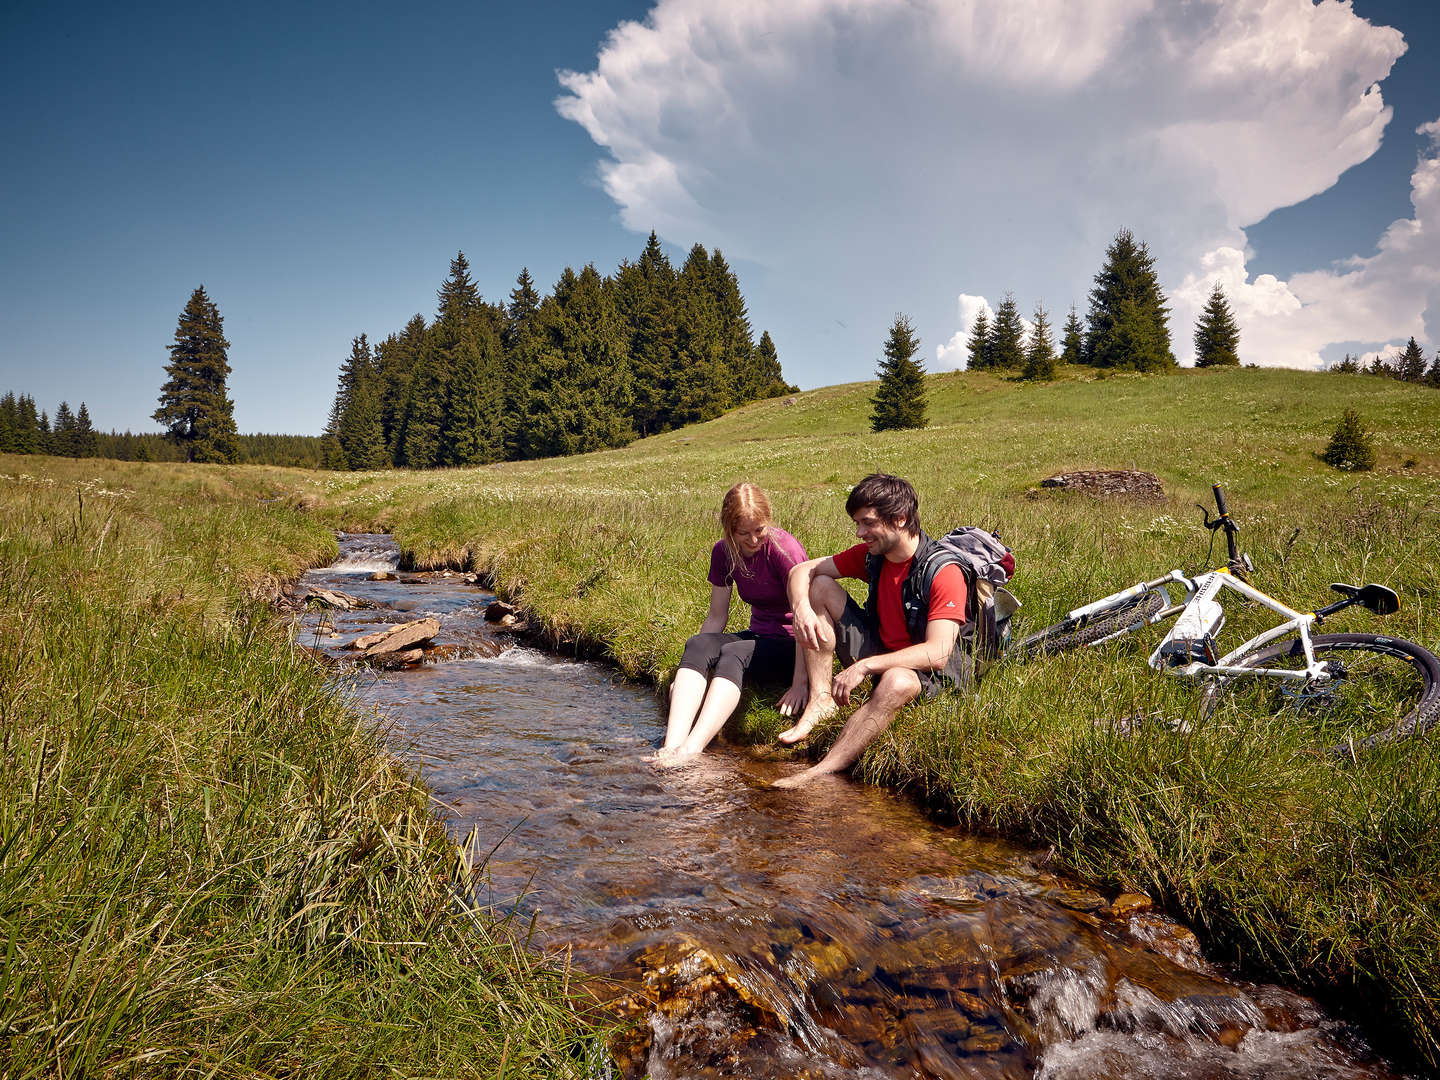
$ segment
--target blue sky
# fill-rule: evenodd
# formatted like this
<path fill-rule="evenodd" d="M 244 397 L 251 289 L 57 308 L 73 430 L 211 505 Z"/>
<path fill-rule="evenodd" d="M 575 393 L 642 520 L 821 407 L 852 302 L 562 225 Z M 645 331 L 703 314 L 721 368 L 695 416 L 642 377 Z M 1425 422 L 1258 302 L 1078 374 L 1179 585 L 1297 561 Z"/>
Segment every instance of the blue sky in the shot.
<path fill-rule="evenodd" d="M 1176 353 L 1187 358 L 1195 300 L 1221 279 L 1235 298 L 1245 360 L 1303 366 L 1416 337 L 1440 345 L 1440 210 L 1411 192 L 1430 193 L 1432 138 L 1415 129 L 1440 117 L 1440 95 L 1425 85 L 1440 44 L 1440 16 L 1429 2 L 1303 0 L 1014 0 L 965 6 L 930 0 L 667 0 L 650 3 L 253 5 L 207 10 L 188 5 L 9 4 L 5 10 L 0 208 L 0 389 L 32 394 L 43 409 L 86 401 L 97 427 L 148 430 L 177 317 L 194 286 L 203 283 L 226 319 L 237 421 L 243 431 L 319 432 L 353 334 L 383 337 L 418 311 L 428 316 L 452 254 L 463 248 L 485 296 L 503 298 L 523 265 L 546 290 L 566 264 L 611 270 L 656 228 L 677 259 L 696 241 L 722 248 L 739 274 L 756 330 L 771 329 L 788 376 L 805 387 L 871 377 L 889 320 L 903 309 L 917 322 L 932 369 L 954 367 L 972 315 L 1012 290 L 1024 311 L 1042 301 L 1056 323 L 1084 294 L 1114 230 L 1127 225 L 1152 246 L 1172 302 Z"/>

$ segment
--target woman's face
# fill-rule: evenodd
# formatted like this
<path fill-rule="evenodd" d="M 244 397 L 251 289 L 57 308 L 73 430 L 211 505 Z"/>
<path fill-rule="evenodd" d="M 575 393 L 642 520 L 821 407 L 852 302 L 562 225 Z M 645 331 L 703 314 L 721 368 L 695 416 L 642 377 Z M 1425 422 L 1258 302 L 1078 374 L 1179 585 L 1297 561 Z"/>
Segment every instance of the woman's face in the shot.
<path fill-rule="evenodd" d="M 742 555 L 748 558 L 756 554 L 763 546 L 767 538 L 768 523 L 758 519 L 742 518 L 737 522 L 734 532 L 734 538 L 737 546 Z"/>

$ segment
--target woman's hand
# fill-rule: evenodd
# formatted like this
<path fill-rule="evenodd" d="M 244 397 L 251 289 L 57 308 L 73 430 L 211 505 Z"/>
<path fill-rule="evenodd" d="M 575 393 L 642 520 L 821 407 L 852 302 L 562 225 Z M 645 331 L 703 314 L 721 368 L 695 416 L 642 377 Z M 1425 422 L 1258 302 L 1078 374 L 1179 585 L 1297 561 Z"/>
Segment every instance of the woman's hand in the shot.
<path fill-rule="evenodd" d="M 782 696 L 778 704 L 778 709 L 782 716 L 789 717 L 800 716 L 809 700 L 808 683 L 797 683 L 791 685 Z"/>

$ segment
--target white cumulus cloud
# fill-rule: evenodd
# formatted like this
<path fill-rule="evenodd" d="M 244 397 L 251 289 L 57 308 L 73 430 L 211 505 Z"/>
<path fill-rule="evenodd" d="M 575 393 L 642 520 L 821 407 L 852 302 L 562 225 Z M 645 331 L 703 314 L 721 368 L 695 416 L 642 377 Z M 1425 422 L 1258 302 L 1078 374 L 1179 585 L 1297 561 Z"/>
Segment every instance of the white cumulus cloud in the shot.
<path fill-rule="evenodd" d="M 1249 280 L 1244 252 L 1224 245 L 1202 256 L 1200 270 L 1187 275 L 1171 297 L 1174 309 L 1173 327 L 1191 327 L 1217 280 L 1225 291 L 1241 331 L 1240 359 L 1265 366 L 1318 367 L 1335 356 L 1324 356 L 1327 347 L 1349 342 L 1386 343 L 1364 355 L 1394 353 L 1393 338 L 1404 342 L 1413 334 L 1433 342 L 1440 334 L 1440 327 L 1426 316 L 1432 308 L 1440 315 L 1440 123 L 1439 119 L 1417 129 L 1431 138 L 1430 150 L 1419 159 L 1411 178 L 1412 217 L 1393 222 L 1381 237 L 1375 255 L 1348 259 L 1335 267 L 1295 274 L 1286 282 L 1265 274 Z M 1190 343 L 1177 341 L 1177 355 L 1190 356 Z"/>
<path fill-rule="evenodd" d="M 1275 282 L 1245 277 L 1243 227 L 1330 186 L 1343 171 L 1374 153 L 1390 115 L 1378 87 L 1405 46 L 1398 30 L 1372 25 L 1339 0 L 972 0 L 660 0 L 644 22 L 623 22 L 607 37 L 592 72 L 563 72 L 557 108 L 605 150 L 599 176 L 628 228 L 660 235 L 683 250 L 696 241 L 722 248 L 745 284 L 747 266 L 762 266 L 765 290 L 746 292 L 755 324 L 772 330 L 788 375 L 807 385 L 867 376 L 895 311 L 907 312 L 943 367 L 960 362 L 967 325 L 953 298 L 1014 295 L 1026 314 L 1038 300 L 1060 321 L 1072 302 L 1080 307 L 1109 240 L 1124 226 L 1150 245 L 1164 284 L 1180 293 L 1172 326 L 1177 355 L 1189 356 L 1189 326 L 1180 309 L 1218 273 L 1230 274 L 1257 312 L 1292 302 L 1316 325 L 1339 291 L 1379 276 L 1361 264 Z M 1396 308 L 1367 288 L 1368 309 L 1356 321 L 1379 324 Z M 1393 228 L 1379 254 L 1424 242 Z M 1245 345 L 1265 337 L 1241 318 Z M 1369 340 L 1400 335 L 1398 323 Z"/>

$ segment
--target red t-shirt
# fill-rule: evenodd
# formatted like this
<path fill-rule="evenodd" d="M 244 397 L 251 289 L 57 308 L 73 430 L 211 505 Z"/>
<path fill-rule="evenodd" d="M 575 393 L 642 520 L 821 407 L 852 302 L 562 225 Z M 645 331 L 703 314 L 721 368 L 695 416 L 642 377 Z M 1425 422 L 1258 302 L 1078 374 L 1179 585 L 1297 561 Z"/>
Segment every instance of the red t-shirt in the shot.
<path fill-rule="evenodd" d="M 888 650 L 894 651 L 912 645 L 905 623 L 901 595 L 903 584 L 910 570 L 913 559 L 898 564 L 887 559 L 882 561 L 877 600 L 880 639 Z M 964 574 L 960 567 L 952 563 L 941 568 L 933 580 L 930 595 L 928 620 L 942 619 L 964 624 L 967 594 Z M 868 580 L 866 572 L 866 544 L 860 543 L 832 557 L 842 577 Z"/>

